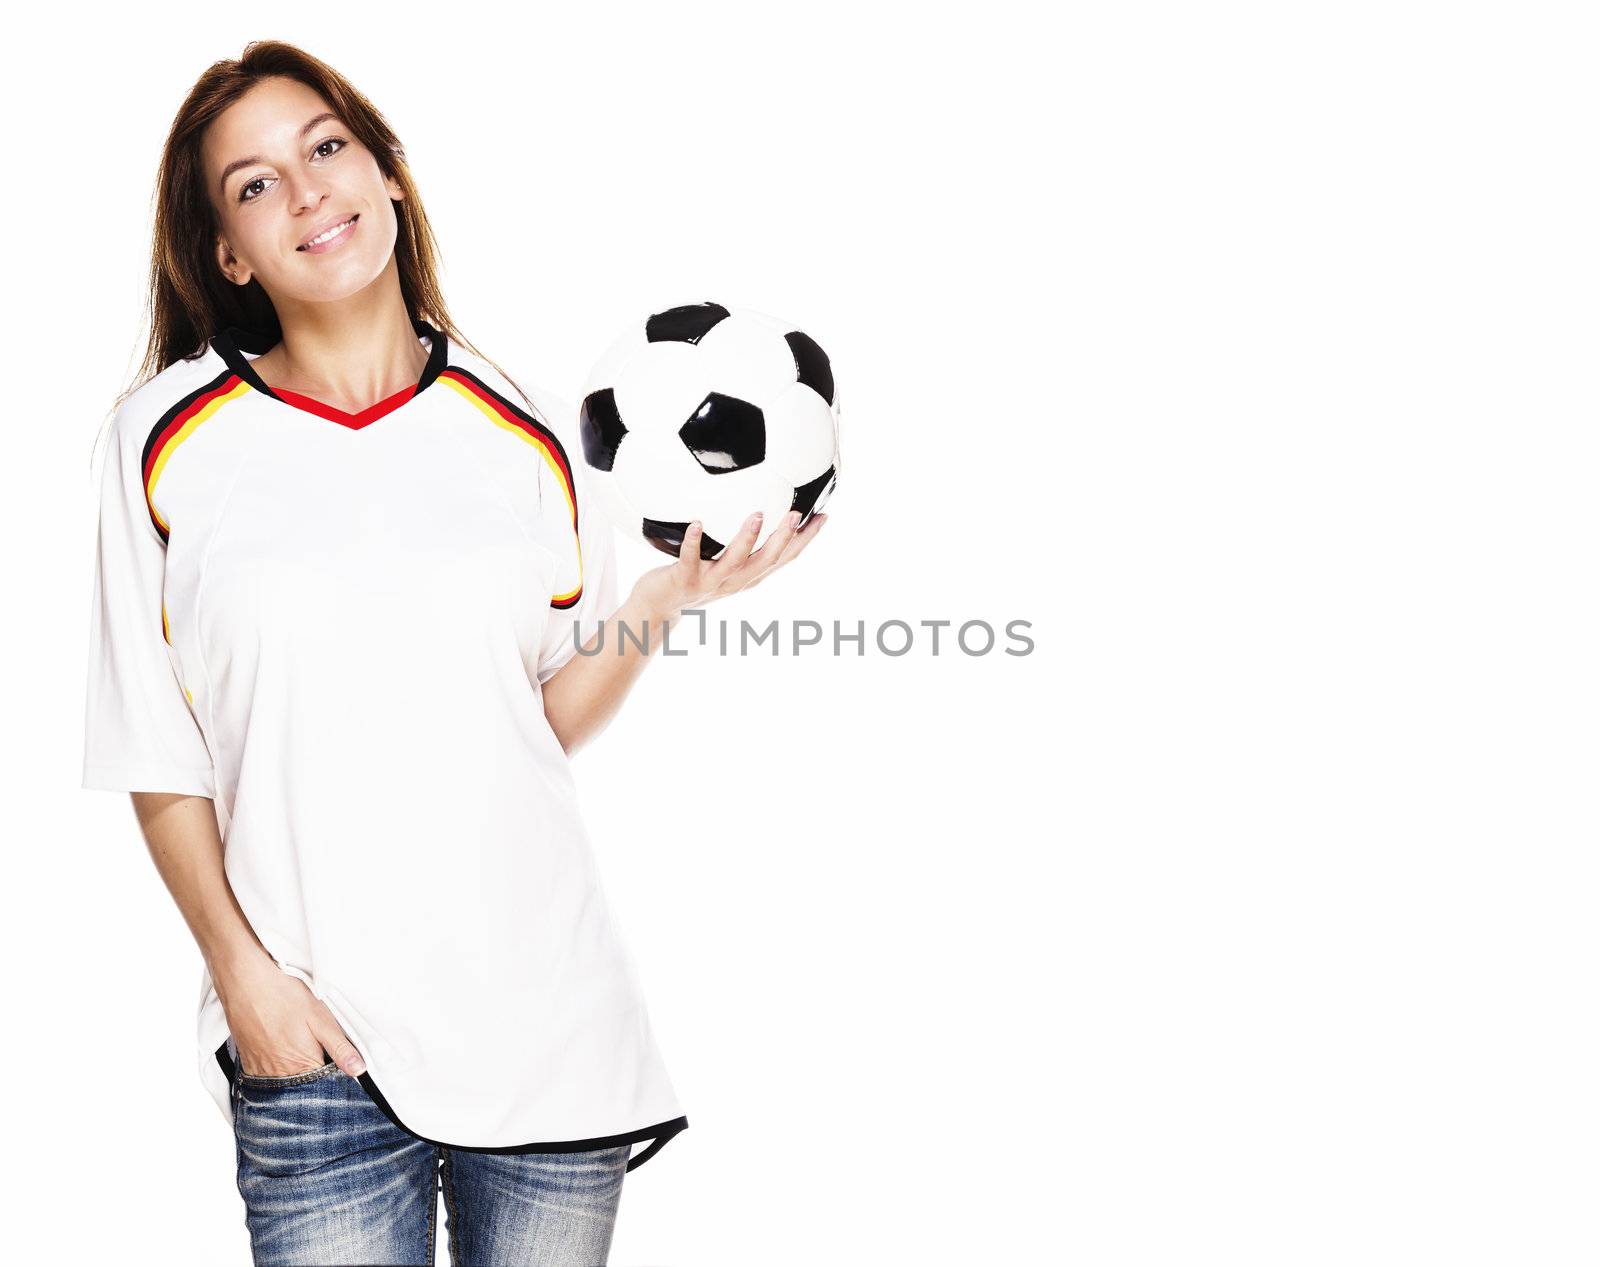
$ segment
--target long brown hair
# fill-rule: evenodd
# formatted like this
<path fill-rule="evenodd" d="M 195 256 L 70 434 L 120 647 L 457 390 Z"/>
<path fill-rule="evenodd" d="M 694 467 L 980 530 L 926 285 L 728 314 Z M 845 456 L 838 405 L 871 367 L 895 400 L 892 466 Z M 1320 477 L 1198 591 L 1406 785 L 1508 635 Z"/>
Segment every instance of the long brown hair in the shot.
<path fill-rule="evenodd" d="M 398 229 L 395 252 L 402 297 L 413 324 L 422 319 L 511 378 L 461 334 L 450 316 L 438 280 L 436 241 L 398 137 L 382 114 L 339 72 L 300 48 L 281 41 L 249 42 L 240 58 L 216 61 L 199 76 L 176 114 L 163 147 L 154 194 L 155 212 L 146 304 L 149 336 L 136 379 L 119 397 L 117 405 L 151 377 L 178 361 L 203 355 L 211 335 L 233 325 L 270 345 L 281 337 L 281 326 L 269 297 L 254 277 L 243 288 L 227 281 L 216 265 L 214 246 L 220 226 L 205 187 L 201 143 L 206 127 L 262 79 L 278 76 L 297 80 L 317 92 L 406 195 L 396 206 Z M 521 386 L 511 383 L 533 409 Z"/>

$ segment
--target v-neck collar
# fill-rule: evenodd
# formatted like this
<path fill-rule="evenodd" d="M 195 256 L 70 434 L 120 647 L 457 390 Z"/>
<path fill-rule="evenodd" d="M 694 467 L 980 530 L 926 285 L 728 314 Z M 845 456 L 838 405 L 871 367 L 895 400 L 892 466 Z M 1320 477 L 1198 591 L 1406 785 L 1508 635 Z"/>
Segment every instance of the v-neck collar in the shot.
<path fill-rule="evenodd" d="M 412 321 L 418 337 L 429 340 L 428 359 L 419 381 L 357 413 L 349 413 L 287 389 L 274 390 L 262 380 L 252 366 L 250 354 L 259 355 L 270 349 L 271 343 L 236 326 L 229 326 L 212 336 L 210 343 L 229 369 L 253 389 L 283 404 L 353 429 L 361 429 L 401 407 L 432 384 L 446 366 L 448 355 L 447 338 L 421 319 Z"/>

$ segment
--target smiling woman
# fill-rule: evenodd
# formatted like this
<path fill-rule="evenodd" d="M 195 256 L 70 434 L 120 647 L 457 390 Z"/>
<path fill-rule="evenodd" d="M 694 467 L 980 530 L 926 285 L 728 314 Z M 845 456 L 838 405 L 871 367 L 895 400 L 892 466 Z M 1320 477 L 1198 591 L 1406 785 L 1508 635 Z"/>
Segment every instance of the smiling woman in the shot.
<path fill-rule="evenodd" d="M 471 348 L 451 320 L 437 278 L 435 239 L 398 138 L 380 112 L 337 71 L 300 50 L 273 41 L 252 44 L 240 60 L 218 62 L 196 83 L 173 125 L 158 173 L 151 276 L 151 338 L 137 377 L 142 380 L 192 353 L 219 329 L 238 328 L 269 349 L 289 338 L 290 345 L 261 363 L 263 378 L 320 396 L 352 413 L 392 392 L 415 355 L 405 339 L 410 323 L 394 320 L 397 293 L 401 317 L 430 318 L 439 329 Z M 361 337 L 367 348 L 330 346 L 327 303 L 337 300 L 343 317 L 382 314 L 390 321 L 378 340 L 368 320 L 345 322 L 345 334 Z M 310 240 L 354 217 L 352 231 L 309 250 Z M 384 365 L 359 352 L 385 346 Z M 297 326 L 316 335 L 292 345 Z"/>
<path fill-rule="evenodd" d="M 204 168 L 219 171 L 213 200 L 217 226 L 214 245 L 217 267 L 234 288 L 254 287 L 267 293 L 280 326 L 280 339 L 254 369 L 263 380 L 354 414 L 415 381 L 420 370 L 419 351 L 403 324 L 399 270 L 401 209 L 418 198 L 402 184 L 398 142 L 380 140 L 376 151 L 356 136 L 363 129 L 346 123 L 318 89 L 287 75 L 266 76 L 205 128 L 199 151 Z M 343 319 L 337 332 L 327 326 L 335 304 Z M 377 153 L 395 154 L 392 171 L 379 164 Z"/>
<path fill-rule="evenodd" d="M 574 411 L 546 390 L 525 391 L 458 334 L 438 290 L 431 233 L 397 139 L 377 111 L 334 70 L 287 44 L 263 43 L 206 70 L 179 112 L 160 167 L 146 377 L 116 410 L 102 482 L 83 785 L 132 793 L 151 851 L 205 958 L 198 1023 L 200 1076 L 237 1137 L 238 1179 L 256 1263 L 432 1261 L 436 1194 L 443 1188 L 455 1261 L 604 1262 L 624 1178 L 687 1125 L 654 1039 L 633 966 L 608 909 L 579 809 L 567 752 L 616 710 L 644 657 L 568 662 L 618 608 L 610 535 L 568 453 Z M 626 613 L 666 621 L 710 595 L 746 586 L 804 544 L 786 535 L 755 557 L 748 537 L 713 568 L 686 552 Z"/>

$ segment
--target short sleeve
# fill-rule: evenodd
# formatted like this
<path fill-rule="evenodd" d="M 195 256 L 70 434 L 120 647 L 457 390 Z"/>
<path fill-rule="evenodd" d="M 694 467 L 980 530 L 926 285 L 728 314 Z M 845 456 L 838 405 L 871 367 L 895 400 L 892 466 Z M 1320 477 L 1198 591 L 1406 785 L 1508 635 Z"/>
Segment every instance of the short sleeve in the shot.
<path fill-rule="evenodd" d="M 576 569 L 567 576 L 577 575 L 582 587 L 574 606 L 552 608 L 548 616 L 536 678 L 541 685 L 577 654 L 578 646 L 585 646 L 603 621 L 613 615 L 620 604 L 613 526 L 593 502 L 575 443 L 566 443 L 570 433 L 565 424 L 571 421 L 559 401 L 554 407 L 562 410 L 556 431 L 565 446 L 574 483 L 578 519 Z"/>
<path fill-rule="evenodd" d="M 166 546 L 152 519 L 144 493 L 140 439 L 122 412 L 113 422 L 101 473 L 97 546 L 93 575 L 82 775 L 82 787 L 91 789 L 177 793 L 215 798 L 215 774 L 210 752 L 183 690 L 166 631 L 163 608 Z"/>

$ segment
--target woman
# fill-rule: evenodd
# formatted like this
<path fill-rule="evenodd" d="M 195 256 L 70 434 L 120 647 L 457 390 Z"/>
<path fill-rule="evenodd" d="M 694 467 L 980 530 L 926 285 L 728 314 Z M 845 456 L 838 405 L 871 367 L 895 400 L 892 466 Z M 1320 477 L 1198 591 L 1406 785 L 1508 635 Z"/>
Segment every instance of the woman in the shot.
<path fill-rule="evenodd" d="M 555 427 L 571 427 L 572 407 L 539 390 L 525 393 L 457 333 L 438 290 L 430 230 L 397 140 L 376 110 L 335 71 L 292 46 L 266 41 L 208 69 L 185 100 L 168 138 L 158 183 L 147 375 L 117 410 L 103 478 L 83 785 L 131 792 L 149 847 L 204 956 L 199 1033 L 202 1078 L 236 1131 L 239 1183 L 256 1263 L 432 1263 L 436 1194 L 442 1187 L 452 1263 L 603 1264 L 624 1176 L 687 1125 L 657 1050 L 631 959 L 610 917 L 578 810 L 567 756 L 604 728 L 680 612 L 759 582 L 814 541 L 824 517 L 791 515 L 756 552 L 753 519 L 714 562 L 700 559 L 701 528 L 691 524 L 675 562 L 643 574 L 619 607 L 610 538 Z"/>

